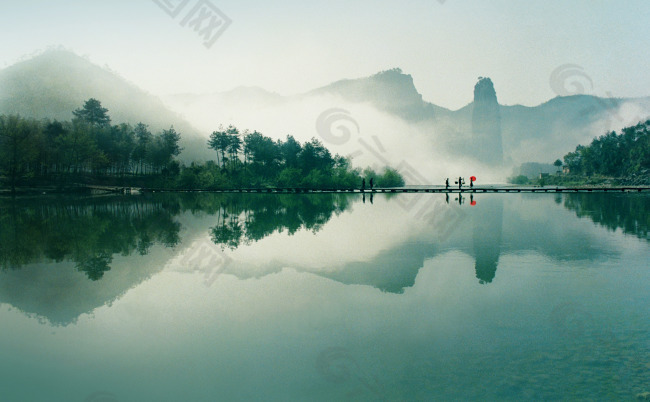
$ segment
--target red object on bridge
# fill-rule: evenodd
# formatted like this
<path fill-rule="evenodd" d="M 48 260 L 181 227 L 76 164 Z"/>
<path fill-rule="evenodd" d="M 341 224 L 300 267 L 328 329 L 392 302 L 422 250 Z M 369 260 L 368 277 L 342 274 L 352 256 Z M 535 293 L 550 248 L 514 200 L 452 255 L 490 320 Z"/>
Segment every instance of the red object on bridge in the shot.
<path fill-rule="evenodd" d="M 477 180 L 475 176 L 471 176 L 470 179 L 472 181 L 476 181 Z"/>

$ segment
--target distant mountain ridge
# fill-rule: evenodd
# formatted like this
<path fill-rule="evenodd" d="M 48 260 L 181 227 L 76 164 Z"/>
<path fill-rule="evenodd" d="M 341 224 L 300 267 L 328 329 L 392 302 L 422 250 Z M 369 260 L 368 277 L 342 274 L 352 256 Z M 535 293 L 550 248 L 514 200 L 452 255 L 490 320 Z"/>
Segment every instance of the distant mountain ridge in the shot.
<path fill-rule="evenodd" d="M 418 91 L 411 76 L 396 68 L 363 78 L 341 80 L 302 94 L 285 96 L 256 87 L 239 87 L 229 91 L 201 95 L 185 94 L 175 95 L 165 99 L 166 103 L 131 84 L 114 73 L 68 51 L 54 50 L 0 70 L 0 113 L 7 114 L 17 113 L 27 117 L 69 119 L 73 110 L 81 106 L 84 100 L 94 96 L 107 108 L 114 123 L 125 122 L 134 124 L 141 121 L 158 130 L 174 125 L 183 135 L 183 161 L 204 160 L 214 157 L 204 144 L 209 132 L 229 120 L 228 109 L 237 107 L 257 118 L 269 119 L 280 122 L 289 122 L 301 117 L 288 109 L 266 114 L 262 112 L 288 104 L 304 104 L 313 99 L 328 97 L 354 104 L 369 105 L 381 113 L 401 120 L 411 128 L 398 133 L 387 132 L 383 135 L 409 136 L 417 132 L 430 139 L 431 145 L 452 159 L 475 154 L 474 121 L 474 102 L 458 110 L 451 110 L 426 101 Z M 535 107 L 498 105 L 504 165 L 531 161 L 550 162 L 597 136 L 650 117 L 650 97 L 633 99 L 610 99 L 587 95 L 576 95 L 565 97 L 557 97 Z M 204 133 L 196 129 L 197 116 L 202 116 L 210 123 L 203 126 Z M 494 87 L 498 96 L 499 83 L 495 82 Z M 182 116 L 191 116 L 188 123 Z M 173 106 L 173 112 L 166 104 Z"/>
<path fill-rule="evenodd" d="M 456 111 L 425 101 L 415 86 L 412 77 L 397 68 L 378 73 L 369 77 L 341 80 L 320 88 L 298 95 L 284 96 L 269 92 L 261 88 L 236 88 L 227 92 L 193 96 L 188 94 L 171 97 L 172 103 L 180 100 L 189 112 L 200 106 L 206 108 L 208 104 L 217 109 L 235 103 L 252 105 L 256 110 L 292 102 L 301 102 L 318 97 L 327 96 L 337 97 L 346 102 L 371 105 L 380 111 L 396 117 L 424 132 L 436 134 L 436 140 L 452 155 L 474 154 L 473 121 L 475 101 Z M 565 97 L 559 96 L 537 106 L 505 105 L 497 104 L 502 136 L 503 163 L 520 163 L 530 161 L 551 161 L 574 149 L 578 144 L 589 142 L 592 138 L 637 122 L 650 116 L 650 97 L 640 98 L 603 98 L 591 95 L 574 95 Z M 637 116 L 621 115 L 620 108 L 631 105 Z M 494 86 L 498 95 L 498 82 Z"/>

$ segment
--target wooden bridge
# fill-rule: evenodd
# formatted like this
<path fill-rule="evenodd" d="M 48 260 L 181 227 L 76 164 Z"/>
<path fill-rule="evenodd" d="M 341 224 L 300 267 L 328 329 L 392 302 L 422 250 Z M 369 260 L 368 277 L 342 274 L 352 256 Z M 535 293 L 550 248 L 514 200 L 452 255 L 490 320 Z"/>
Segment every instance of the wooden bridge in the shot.
<path fill-rule="evenodd" d="M 561 193 L 595 193 L 650 192 L 650 186 L 638 187 L 633 186 L 617 187 L 541 187 L 526 186 L 524 187 L 508 186 L 490 186 L 482 187 L 476 186 L 472 188 L 467 187 L 461 188 L 427 187 L 423 186 L 421 187 L 379 188 L 362 190 L 357 188 L 341 189 L 336 189 L 282 188 L 252 188 L 230 189 L 197 190 L 191 189 L 167 189 L 137 188 L 129 189 L 129 191 L 147 193 L 159 192 L 192 193 L 261 193 L 284 194 L 311 193 Z"/>

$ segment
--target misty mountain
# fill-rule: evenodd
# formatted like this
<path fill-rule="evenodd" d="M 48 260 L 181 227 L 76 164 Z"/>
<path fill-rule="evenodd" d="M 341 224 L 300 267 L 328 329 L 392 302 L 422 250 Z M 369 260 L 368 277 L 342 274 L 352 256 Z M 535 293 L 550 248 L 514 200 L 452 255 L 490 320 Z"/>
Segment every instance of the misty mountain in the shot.
<path fill-rule="evenodd" d="M 637 122 L 650 116 L 650 98 L 626 99 L 601 98 L 589 95 L 557 97 L 535 107 L 502 105 L 498 103 L 499 82 L 484 88 L 477 84 L 474 101 L 459 110 L 450 110 L 425 100 L 416 88 L 412 77 L 396 68 L 363 78 L 342 80 L 302 94 L 285 96 L 255 87 L 239 87 L 226 92 L 215 92 L 201 95 L 182 94 L 160 99 L 140 89 L 106 68 L 102 68 L 68 51 L 51 50 L 0 71 L 0 114 L 18 113 L 26 117 L 66 120 L 72 118 L 72 112 L 92 97 L 99 99 L 109 110 L 113 123 L 126 122 L 133 124 L 143 121 L 156 131 L 173 126 L 182 133 L 182 145 L 185 149 L 181 156 L 184 161 L 212 159 L 214 155 L 205 144 L 208 134 L 222 125 L 234 124 L 243 129 L 256 129 L 278 139 L 293 133 L 301 142 L 319 135 L 314 126 L 319 114 L 329 108 L 353 109 L 357 105 L 367 114 L 351 114 L 347 120 L 356 120 L 364 133 L 371 132 L 391 151 L 391 162 L 407 161 L 426 178 L 435 180 L 462 170 L 514 165 L 526 162 L 551 162 L 595 137 Z M 346 155 L 355 152 L 350 141 L 347 147 L 334 147 L 333 151 Z M 359 165 L 376 163 L 374 159 L 365 159 Z M 511 174 L 502 169 L 501 178 Z"/>
<path fill-rule="evenodd" d="M 108 69 L 100 67 L 71 52 L 63 50 L 49 50 L 31 59 L 17 63 L 0 71 L 0 114 L 19 114 L 24 117 L 40 119 L 46 118 L 60 120 L 69 120 L 73 118 L 72 111 L 81 107 L 86 99 L 95 98 L 101 101 L 103 106 L 107 108 L 113 124 L 125 122 L 133 125 L 142 122 L 149 125 L 152 131 L 159 131 L 174 126 L 182 135 L 181 146 L 186 149 L 181 156 L 182 160 L 207 159 L 212 153 L 207 150 L 204 137 L 189 123 L 178 114 L 166 107 L 160 99 L 144 91 Z"/>
<path fill-rule="evenodd" d="M 396 68 L 368 77 L 342 80 L 300 95 L 283 96 L 258 88 L 240 87 L 228 92 L 205 95 L 182 94 L 170 97 L 168 101 L 196 121 L 206 117 L 210 124 L 218 124 L 207 117 L 209 110 L 222 110 L 222 119 L 231 119 L 239 113 L 238 106 L 247 105 L 251 108 L 246 111 L 260 116 L 269 110 L 271 118 L 286 120 L 295 119 L 286 104 L 303 104 L 318 98 L 338 99 L 340 104 L 357 104 L 370 105 L 379 112 L 403 120 L 413 131 L 422 133 L 447 154 L 457 156 L 473 155 L 489 164 L 517 164 L 530 161 L 550 162 L 573 150 L 578 144 L 590 142 L 592 138 L 637 122 L 650 116 L 650 97 L 630 99 L 622 98 L 602 98 L 589 95 L 559 96 L 533 108 L 520 105 L 509 106 L 498 104 L 498 82 L 489 88 L 492 94 L 484 95 L 485 91 L 479 87 L 480 81 L 475 89 L 475 101 L 458 110 L 450 110 L 425 100 L 415 87 L 412 77 Z M 501 146 L 493 135 L 501 131 Z M 399 133 L 404 138 L 413 133 Z M 477 136 L 477 130 L 485 133 Z"/>

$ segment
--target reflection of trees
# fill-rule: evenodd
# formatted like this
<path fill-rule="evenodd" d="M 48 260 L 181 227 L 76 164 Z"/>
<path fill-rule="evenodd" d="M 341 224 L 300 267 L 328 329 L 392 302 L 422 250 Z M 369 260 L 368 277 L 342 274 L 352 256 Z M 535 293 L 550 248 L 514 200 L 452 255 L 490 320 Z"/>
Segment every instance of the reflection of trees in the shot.
<path fill-rule="evenodd" d="M 212 240 L 217 244 L 233 249 L 285 230 L 291 235 L 302 228 L 316 232 L 334 215 L 347 209 L 349 196 L 340 194 L 286 195 L 260 194 L 158 194 L 150 196 L 106 198 L 17 200 L 0 200 L 0 269 L 16 269 L 31 263 L 71 261 L 92 280 L 99 280 L 108 271 L 115 255 L 148 254 L 150 248 L 157 244 L 172 248 L 180 242 L 180 224 L 173 218 L 186 209 L 196 215 L 204 214 L 216 217 L 216 224 L 211 230 Z"/>
<path fill-rule="evenodd" d="M 171 247 L 179 243 L 180 224 L 171 219 L 179 210 L 179 204 L 145 198 L 119 198 L 117 199 L 83 199 L 50 201 L 42 205 L 43 200 L 25 201 L 26 200 L 0 202 L 0 267 L 4 269 L 15 269 L 27 264 L 48 261 L 62 262 L 69 261 L 75 262 L 77 269 L 86 273 L 89 279 L 98 281 L 109 269 L 114 255 L 119 254 L 126 256 L 136 252 L 142 255 L 147 254 L 150 247 L 156 243 Z"/>
<path fill-rule="evenodd" d="M 287 231 L 290 236 L 302 228 L 315 232 L 319 231 L 325 223 L 329 221 L 334 213 L 338 215 L 348 207 L 349 196 L 338 194 L 286 195 L 263 194 L 252 196 L 246 196 L 234 194 L 212 196 L 212 204 L 210 208 L 217 219 L 217 223 L 211 230 L 212 242 L 234 250 L 242 244 L 248 244 L 262 239 L 276 232 Z"/>
<path fill-rule="evenodd" d="M 85 272 L 89 279 L 95 281 L 100 279 L 103 277 L 104 273 L 110 270 L 110 264 L 114 258 L 110 255 L 103 254 L 101 255 L 97 255 L 81 261 L 78 261 L 76 266 L 79 271 Z"/>
<path fill-rule="evenodd" d="M 624 233 L 636 235 L 640 238 L 650 239 L 647 234 L 650 228 L 650 197 L 644 194 L 617 194 L 595 193 L 577 193 L 575 194 L 566 194 L 564 200 L 564 206 L 568 209 L 576 212 L 577 217 L 588 217 L 594 222 L 611 230 L 621 229 Z"/>

